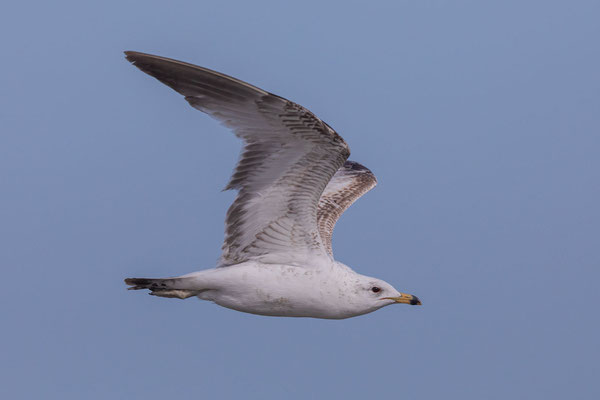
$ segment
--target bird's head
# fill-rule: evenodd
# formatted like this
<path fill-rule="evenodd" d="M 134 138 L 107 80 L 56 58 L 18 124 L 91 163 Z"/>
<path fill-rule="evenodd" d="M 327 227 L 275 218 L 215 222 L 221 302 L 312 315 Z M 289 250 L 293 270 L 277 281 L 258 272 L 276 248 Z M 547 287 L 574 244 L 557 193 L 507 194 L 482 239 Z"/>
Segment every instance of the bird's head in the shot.
<path fill-rule="evenodd" d="M 421 305 L 419 298 L 413 295 L 400 292 L 388 283 L 382 280 L 364 276 L 360 276 L 355 285 L 355 295 L 357 299 L 369 312 L 374 311 L 382 307 L 393 304 L 398 304 Z"/>

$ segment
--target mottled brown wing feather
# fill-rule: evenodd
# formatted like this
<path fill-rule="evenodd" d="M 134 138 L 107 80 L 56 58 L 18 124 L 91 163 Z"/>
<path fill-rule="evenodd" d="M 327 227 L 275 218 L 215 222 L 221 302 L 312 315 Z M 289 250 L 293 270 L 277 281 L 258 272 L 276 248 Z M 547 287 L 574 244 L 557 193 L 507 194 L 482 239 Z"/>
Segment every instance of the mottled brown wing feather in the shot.
<path fill-rule="evenodd" d="M 376 186 L 377 182 L 376 178 L 370 170 L 357 162 L 351 161 L 346 161 L 343 166 L 339 169 L 329 182 L 321 196 L 318 207 L 317 222 L 319 229 L 319 233 L 328 253 L 333 256 L 331 243 L 334 228 L 336 223 L 344 211 L 350 207 L 357 199 Z"/>
<path fill-rule="evenodd" d="M 349 148 L 343 139 L 328 125 L 302 106 L 226 75 L 190 64 L 162 57 L 135 52 L 126 52 L 126 58 L 141 70 L 177 91 L 195 108 L 206 113 L 232 129 L 245 143 L 240 159 L 227 188 L 238 190 L 238 195 L 227 213 L 225 237 L 220 265 L 225 266 L 256 258 L 263 262 L 304 264 L 313 262 L 315 257 L 330 259 L 317 227 L 317 212 L 320 196 L 327 184 L 349 155 Z"/>

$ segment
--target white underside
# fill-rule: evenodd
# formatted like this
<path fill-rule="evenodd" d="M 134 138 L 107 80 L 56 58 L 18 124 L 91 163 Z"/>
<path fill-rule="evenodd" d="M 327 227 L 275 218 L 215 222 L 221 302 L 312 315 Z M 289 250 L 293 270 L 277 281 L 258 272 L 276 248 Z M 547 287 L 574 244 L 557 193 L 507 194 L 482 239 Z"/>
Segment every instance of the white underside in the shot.
<path fill-rule="evenodd" d="M 331 262 L 328 266 L 319 268 L 307 268 L 288 265 L 259 263 L 254 261 L 249 261 L 237 265 L 200 271 L 183 276 L 183 286 L 176 291 L 183 290 L 197 295 L 200 299 L 212 301 L 221 306 L 244 312 L 270 316 L 307 317 L 334 319 L 341 319 L 366 314 L 393 302 L 381 300 L 369 292 L 369 286 L 374 279 L 356 273 L 346 266 L 337 262 Z M 172 296 L 183 298 L 179 292 Z"/>

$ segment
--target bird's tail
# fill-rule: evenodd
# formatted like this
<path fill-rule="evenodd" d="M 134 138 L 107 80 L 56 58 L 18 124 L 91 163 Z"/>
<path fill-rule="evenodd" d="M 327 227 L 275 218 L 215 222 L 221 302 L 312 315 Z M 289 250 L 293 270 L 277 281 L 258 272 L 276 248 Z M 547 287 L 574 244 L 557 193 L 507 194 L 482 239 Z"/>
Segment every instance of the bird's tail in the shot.
<path fill-rule="evenodd" d="M 127 290 L 135 290 L 148 289 L 151 295 L 163 297 L 184 299 L 198 295 L 202 291 L 194 290 L 184 289 L 185 285 L 184 281 L 187 278 L 159 278 L 155 279 L 147 278 L 125 278 L 125 283 L 130 286 Z"/>

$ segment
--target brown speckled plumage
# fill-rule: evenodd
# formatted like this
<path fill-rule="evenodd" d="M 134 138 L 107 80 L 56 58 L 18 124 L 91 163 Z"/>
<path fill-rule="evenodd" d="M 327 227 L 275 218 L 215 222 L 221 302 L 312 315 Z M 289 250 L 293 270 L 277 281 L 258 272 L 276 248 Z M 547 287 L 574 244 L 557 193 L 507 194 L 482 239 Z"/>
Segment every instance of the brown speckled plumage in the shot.
<path fill-rule="evenodd" d="M 369 169 L 356 162 L 350 161 L 346 161 L 344 165 L 337 171 L 328 184 L 321 196 L 318 207 L 317 219 L 319 232 L 328 254 L 333 255 L 331 241 L 334 228 L 337 221 L 345 210 L 364 194 L 373 188 L 377 183 L 375 176 Z"/>

